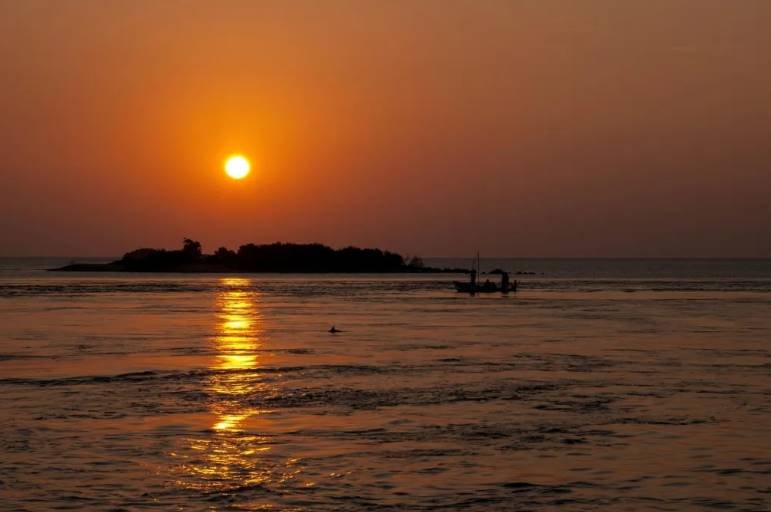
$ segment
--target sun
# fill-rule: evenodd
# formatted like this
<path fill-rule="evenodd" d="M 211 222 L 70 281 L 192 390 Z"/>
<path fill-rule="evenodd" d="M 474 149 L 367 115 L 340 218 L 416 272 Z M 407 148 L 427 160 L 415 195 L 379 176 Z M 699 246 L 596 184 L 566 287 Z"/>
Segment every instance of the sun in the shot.
<path fill-rule="evenodd" d="M 231 155 L 226 161 L 224 167 L 225 172 L 231 179 L 240 180 L 249 175 L 251 167 L 250 163 L 243 155 Z"/>

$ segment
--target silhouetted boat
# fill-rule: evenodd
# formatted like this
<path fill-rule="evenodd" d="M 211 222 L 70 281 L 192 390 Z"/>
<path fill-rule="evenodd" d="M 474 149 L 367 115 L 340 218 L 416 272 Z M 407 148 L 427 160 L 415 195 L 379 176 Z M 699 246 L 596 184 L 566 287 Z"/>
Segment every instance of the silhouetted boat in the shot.
<path fill-rule="evenodd" d="M 480 293 L 495 293 L 493 292 L 507 293 L 511 291 L 516 292 L 518 283 L 515 280 L 513 284 L 509 282 L 508 273 L 501 271 L 501 284 L 499 285 L 487 280 L 483 283 L 478 282 L 477 276 L 480 275 L 480 265 L 479 252 L 477 254 L 476 268 L 472 269 L 470 273 L 470 278 L 469 282 L 453 281 L 455 287 L 457 292 L 473 294 Z"/>
<path fill-rule="evenodd" d="M 467 282 L 455 281 L 454 282 L 455 287 L 458 292 L 475 294 L 473 293 L 486 293 L 499 292 L 503 291 L 501 287 L 491 282 L 487 282 L 480 284 Z"/>

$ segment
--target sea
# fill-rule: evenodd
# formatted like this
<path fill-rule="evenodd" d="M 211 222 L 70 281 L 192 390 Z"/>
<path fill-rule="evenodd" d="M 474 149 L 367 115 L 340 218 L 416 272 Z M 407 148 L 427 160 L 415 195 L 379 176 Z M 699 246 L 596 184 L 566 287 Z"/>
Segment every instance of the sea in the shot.
<path fill-rule="evenodd" d="M 456 292 L 451 281 L 468 279 L 462 274 L 411 274 L 355 275 L 51 273 L 45 270 L 69 263 L 69 259 L 0 259 L 0 511 L 77 510 L 293 511 L 512 510 L 616 511 L 771 510 L 771 260 L 627 259 L 481 259 L 482 270 L 504 269 L 520 282 L 517 293 L 470 296 Z M 469 267 L 471 259 L 426 259 L 428 266 Z"/>

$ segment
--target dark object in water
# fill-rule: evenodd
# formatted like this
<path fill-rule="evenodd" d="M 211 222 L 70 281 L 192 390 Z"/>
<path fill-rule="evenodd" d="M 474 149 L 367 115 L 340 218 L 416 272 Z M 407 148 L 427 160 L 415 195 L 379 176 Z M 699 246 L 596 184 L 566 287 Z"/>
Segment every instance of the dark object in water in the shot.
<path fill-rule="evenodd" d="M 338 329 L 333 325 L 329 330 L 328 332 L 332 334 L 334 334 L 339 333 L 344 331 Z"/>
<path fill-rule="evenodd" d="M 453 282 L 455 287 L 458 292 L 463 293 L 475 294 L 478 293 L 489 293 L 500 292 L 502 293 L 517 292 L 518 283 L 515 279 L 514 283 L 503 285 L 498 285 L 489 281 L 482 283 L 455 281 Z"/>
<path fill-rule="evenodd" d="M 505 294 L 511 291 L 516 293 L 518 285 L 516 279 L 512 285 L 509 279 L 509 273 L 497 268 L 492 273 L 501 275 L 501 282 L 499 286 L 487 280 L 483 283 L 477 282 L 477 276 L 479 272 L 479 255 L 477 252 L 476 267 L 470 271 L 470 278 L 469 282 L 454 281 L 453 283 L 457 291 L 461 293 L 468 293 L 473 295 L 477 293 L 489 293 L 500 292 Z"/>

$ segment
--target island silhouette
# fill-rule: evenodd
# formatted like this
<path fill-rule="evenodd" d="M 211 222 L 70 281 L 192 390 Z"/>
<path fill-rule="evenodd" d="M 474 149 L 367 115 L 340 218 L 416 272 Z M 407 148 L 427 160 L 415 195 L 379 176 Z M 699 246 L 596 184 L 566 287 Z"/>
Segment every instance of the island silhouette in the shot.
<path fill-rule="evenodd" d="M 261 273 L 431 273 L 442 272 L 465 273 L 467 269 L 426 267 L 420 257 L 406 258 L 397 253 L 370 248 L 347 247 L 340 249 L 335 249 L 319 243 L 302 244 L 277 242 L 269 244 L 245 244 L 235 251 L 222 247 L 212 254 L 204 254 L 200 242 L 186 238 L 181 249 L 173 250 L 146 248 L 137 249 L 127 253 L 121 259 L 108 263 L 73 263 L 50 271 L 96 272 L 163 272 L 186 273 L 227 273 L 238 272 Z"/>

